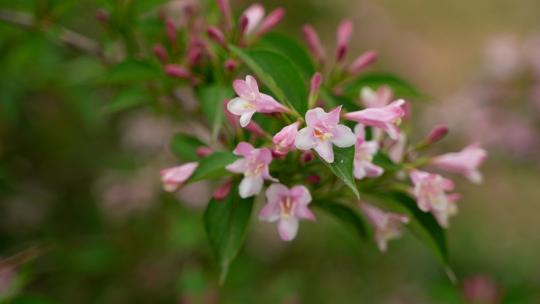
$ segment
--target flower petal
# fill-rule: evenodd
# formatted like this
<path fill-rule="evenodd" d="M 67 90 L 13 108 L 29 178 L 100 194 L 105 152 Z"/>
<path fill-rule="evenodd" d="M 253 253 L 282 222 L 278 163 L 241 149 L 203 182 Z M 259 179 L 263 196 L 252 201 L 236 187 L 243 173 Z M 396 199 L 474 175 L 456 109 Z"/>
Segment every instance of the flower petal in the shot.
<path fill-rule="evenodd" d="M 300 130 L 299 130 L 296 136 L 295 141 L 295 145 L 297 149 L 302 150 L 307 150 L 311 149 L 315 146 L 316 142 L 316 141 L 313 135 L 313 129 L 310 127 L 306 127 Z"/>
<path fill-rule="evenodd" d="M 244 98 L 238 97 L 231 100 L 227 103 L 227 110 L 233 114 L 239 116 L 245 113 L 250 112 L 254 112 L 255 108 L 255 106 L 248 100 Z"/>
<path fill-rule="evenodd" d="M 226 166 L 226 170 L 227 170 L 234 173 L 244 173 L 247 169 L 247 161 L 244 159 L 239 159 L 234 162 Z"/>
<path fill-rule="evenodd" d="M 303 205 L 307 205 L 311 202 L 312 198 L 310 193 L 308 189 L 304 186 L 300 185 L 301 186 L 295 186 L 290 189 L 290 194 L 295 201 L 299 204 Z"/>
<path fill-rule="evenodd" d="M 285 186 L 281 184 L 277 183 L 273 183 L 275 184 L 270 185 L 266 191 L 266 198 L 268 203 L 275 204 L 279 204 L 283 198 L 289 195 L 289 189 Z"/>
<path fill-rule="evenodd" d="M 256 104 L 257 112 L 264 113 L 284 112 L 287 111 L 287 108 L 276 100 L 271 96 L 263 93 L 260 93 L 256 99 Z"/>
<path fill-rule="evenodd" d="M 233 151 L 234 154 L 246 157 L 249 156 L 254 149 L 254 148 L 250 143 L 244 142 L 240 142 Z"/>
<path fill-rule="evenodd" d="M 332 143 L 329 141 L 319 141 L 315 147 L 314 148 L 314 149 L 319 155 L 322 158 L 327 162 L 329 163 L 333 163 L 334 159 L 334 155 L 332 147 Z"/>
<path fill-rule="evenodd" d="M 263 184 L 263 180 L 262 176 L 247 176 L 245 177 L 244 177 L 239 186 L 239 193 L 241 198 L 245 198 L 256 195 L 261 191 Z"/>
<path fill-rule="evenodd" d="M 293 217 L 288 217 L 290 218 L 283 218 L 279 221 L 278 226 L 278 231 L 280 236 L 282 240 L 286 241 L 290 241 L 294 239 L 296 237 L 298 230 L 299 223 L 297 218 Z"/>
<path fill-rule="evenodd" d="M 322 124 L 325 119 L 327 115 L 327 114 L 322 108 L 318 107 L 317 108 L 311 109 L 307 111 L 305 115 L 306 121 L 307 126 L 312 127 L 318 126 L 318 125 Z"/>
<path fill-rule="evenodd" d="M 255 112 L 256 111 L 252 111 L 250 112 L 246 112 L 241 115 L 240 119 L 240 123 L 241 127 L 245 127 L 250 123 L 251 119 L 251 118 Z"/>
<path fill-rule="evenodd" d="M 260 211 L 257 217 L 261 220 L 269 222 L 273 222 L 277 221 L 280 217 L 280 213 L 281 211 L 279 203 L 274 203 L 268 202 Z"/>
<path fill-rule="evenodd" d="M 337 145 L 336 146 L 344 148 L 345 147 L 349 147 L 355 144 L 356 138 L 356 137 L 350 128 L 344 125 L 338 124 L 334 130 L 333 134 L 334 136 L 332 140 L 333 144 Z"/>
<path fill-rule="evenodd" d="M 310 220 L 315 222 L 316 218 L 312 211 L 309 209 L 307 205 L 302 205 L 300 204 L 296 206 L 295 214 L 298 218 Z"/>

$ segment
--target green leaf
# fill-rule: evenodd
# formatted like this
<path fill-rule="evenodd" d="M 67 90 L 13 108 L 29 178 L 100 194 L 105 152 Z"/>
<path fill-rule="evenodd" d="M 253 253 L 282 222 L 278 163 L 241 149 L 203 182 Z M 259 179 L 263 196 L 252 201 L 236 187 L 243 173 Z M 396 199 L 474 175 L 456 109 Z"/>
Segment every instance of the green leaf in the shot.
<path fill-rule="evenodd" d="M 154 79 L 159 78 L 163 75 L 161 69 L 156 65 L 148 61 L 143 61 L 137 60 L 129 59 L 116 65 L 111 67 L 104 75 L 101 80 L 103 82 L 108 84 L 127 83 L 139 81 L 156 80 Z"/>
<path fill-rule="evenodd" d="M 387 154 L 381 151 L 380 151 L 374 156 L 373 161 L 373 163 L 378 166 L 382 167 L 385 171 L 386 172 L 393 172 L 401 170 L 403 168 L 398 164 L 397 164 L 392 160 L 391 160 Z"/>
<path fill-rule="evenodd" d="M 358 200 L 360 195 L 356 185 L 353 173 L 354 147 L 343 148 L 339 148 L 334 146 L 334 162 L 330 164 L 323 160 L 321 160 L 332 172 L 348 186 L 355 195 Z"/>
<path fill-rule="evenodd" d="M 426 99 L 426 96 L 421 93 L 417 89 L 407 82 L 396 76 L 388 73 L 366 73 L 357 78 L 352 82 L 345 86 L 344 93 L 349 96 L 357 99 L 362 88 L 367 87 L 374 89 L 387 84 L 393 91 L 395 96 L 399 98 L 407 98 Z"/>
<path fill-rule="evenodd" d="M 333 108 L 342 105 L 345 110 L 350 111 L 356 111 L 360 109 L 360 108 L 357 103 L 353 102 L 356 97 L 355 98 L 351 98 L 347 96 L 343 95 L 344 96 L 339 96 L 335 95 L 325 88 L 321 88 L 320 93 L 320 98 L 325 101 L 325 102 L 329 107 Z"/>
<path fill-rule="evenodd" d="M 230 195 L 224 201 L 217 201 L 212 199 L 209 203 L 204 215 L 204 222 L 206 231 L 211 245 L 219 263 L 221 271 L 220 282 L 223 283 L 227 275 L 230 264 L 237 255 L 245 239 L 246 232 L 253 206 L 254 198 L 241 199 L 238 195 L 236 191 L 231 191 Z"/>
<path fill-rule="evenodd" d="M 171 149 L 174 154 L 179 158 L 184 161 L 194 161 L 200 159 L 197 155 L 197 148 L 205 145 L 198 139 L 192 136 L 180 133 L 176 133 L 171 142 Z"/>
<path fill-rule="evenodd" d="M 137 107 L 146 104 L 152 98 L 147 91 L 141 88 L 136 87 L 134 88 L 126 89 L 121 91 L 112 101 L 105 105 L 102 109 L 103 113 L 108 114 L 116 113 Z"/>
<path fill-rule="evenodd" d="M 233 154 L 229 152 L 216 152 L 200 160 L 197 168 L 191 177 L 187 182 L 195 182 L 207 179 L 215 178 L 227 175 L 229 172 L 224 168 L 239 158 Z"/>
<path fill-rule="evenodd" d="M 198 98 L 201 104 L 201 107 L 203 112 L 212 126 L 212 133 L 214 139 L 216 137 L 223 123 L 224 118 L 223 107 L 223 102 L 224 100 L 232 98 L 234 94 L 230 86 L 226 86 L 218 84 L 212 84 L 214 85 L 205 86 L 201 87 L 197 92 Z"/>
<path fill-rule="evenodd" d="M 278 101 L 284 103 L 302 115 L 307 111 L 308 94 L 305 82 L 297 66 L 289 59 L 283 55 L 274 51 L 264 50 L 255 50 L 247 51 L 230 45 L 231 51 L 237 55 L 258 77 L 270 90 Z"/>
<path fill-rule="evenodd" d="M 271 32 L 264 35 L 260 41 L 254 46 L 257 48 L 267 48 L 276 51 L 291 60 L 303 73 L 304 79 L 309 80 L 315 72 L 315 67 L 309 54 L 303 46 L 294 39 L 285 34 L 275 32 Z"/>
<path fill-rule="evenodd" d="M 365 222 L 361 216 L 355 211 L 350 207 L 343 204 L 327 201 L 314 201 L 313 206 L 322 210 L 330 214 L 335 217 L 339 220 L 345 225 L 354 230 L 362 239 L 366 239 L 368 236 L 368 230 Z"/>

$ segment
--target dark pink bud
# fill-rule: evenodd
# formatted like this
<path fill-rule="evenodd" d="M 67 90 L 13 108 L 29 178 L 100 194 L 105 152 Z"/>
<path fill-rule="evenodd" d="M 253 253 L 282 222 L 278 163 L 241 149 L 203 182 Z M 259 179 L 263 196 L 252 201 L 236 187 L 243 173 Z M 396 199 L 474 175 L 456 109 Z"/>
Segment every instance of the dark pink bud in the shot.
<path fill-rule="evenodd" d="M 221 30 L 214 26 L 210 26 L 207 30 L 207 33 L 210 38 L 226 49 L 227 48 L 227 44 L 223 33 Z"/>
<path fill-rule="evenodd" d="M 367 51 L 356 58 L 353 62 L 349 67 L 348 69 L 349 73 L 353 74 L 353 75 L 357 74 L 363 70 L 368 66 L 377 60 L 377 53 L 374 51 Z"/>
<path fill-rule="evenodd" d="M 311 25 L 303 25 L 302 30 L 303 34 L 309 49 L 312 54 L 319 63 L 323 63 L 325 55 L 325 51 L 315 30 Z"/>
<path fill-rule="evenodd" d="M 233 181 L 231 180 L 233 179 L 230 179 L 228 180 L 216 188 L 213 194 L 213 198 L 216 200 L 223 200 L 227 197 L 231 190 Z"/>
<path fill-rule="evenodd" d="M 168 19 L 165 22 L 166 34 L 167 38 L 172 46 L 176 44 L 176 39 L 177 35 L 176 31 L 176 27 L 173 22 L 172 20 Z"/>
<path fill-rule="evenodd" d="M 224 68 L 228 71 L 230 72 L 235 71 L 239 64 L 238 61 L 237 61 L 233 59 L 227 59 L 224 64 Z"/>
<path fill-rule="evenodd" d="M 484 275 L 477 275 L 470 277 L 463 280 L 463 295 L 467 302 L 468 303 L 499 303 L 501 299 L 501 293 L 500 288 L 497 283 L 494 279 L 488 276 Z"/>
<path fill-rule="evenodd" d="M 165 73 L 170 76 L 175 78 L 179 78 L 186 79 L 190 77 L 190 73 L 189 70 L 182 66 L 175 64 L 169 64 L 165 65 Z"/>
<path fill-rule="evenodd" d="M 100 8 L 96 10 L 95 14 L 95 18 L 99 21 L 103 23 L 107 23 L 109 20 L 110 16 L 108 11 L 102 8 Z"/>
<path fill-rule="evenodd" d="M 259 36 L 259 37 L 263 35 L 277 25 L 283 18 L 285 14 L 285 10 L 282 8 L 277 8 L 268 14 L 263 20 L 257 32 L 257 36 Z"/>
<path fill-rule="evenodd" d="M 161 44 L 157 44 L 153 47 L 153 51 L 155 55 L 162 63 L 166 63 L 168 57 L 167 52 L 163 45 Z"/>
<path fill-rule="evenodd" d="M 318 94 L 322 80 L 322 77 L 321 73 L 317 72 L 312 76 L 310 86 L 310 94 Z"/>
<path fill-rule="evenodd" d="M 309 163 L 309 162 L 313 161 L 314 157 L 313 153 L 310 151 L 304 151 L 301 155 L 300 159 L 303 164 Z"/>
<path fill-rule="evenodd" d="M 307 177 L 307 182 L 311 184 L 315 184 L 313 185 L 320 183 L 321 179 L 322 178 L 318 175 L 311 175 Z"/>
<path fill-rule="evenodd" d="M 437 142 L 441 140 L 448 134 L 449 130 L 446 126 L 437 126 L 431 130 L 426 139 L 427 144 L 432 144 Z"/>
<path fill-rule="evenodd" d="M 344 20 L 339 24 L 337 32 L 337 44 L 336 59 L 338 62 L 342 61 L 345 57 L 348 50 L 349 43 L 353 28 L 353 23 L 349 20 Z"/>
<path fill-rule="evenodd" d="M 245 36 L 244 35 L 247 29 L 249 22 L 249 20 L 247 16 L 243 15 L 240 18 L 239 27 L 239 31 L 241 36 Z"/>
<path fill-rule="evenodd" d="M 213 150 L 210 148 L 206 146 L 202 146 L 198 148 L 197 148 L 196 152 L 197 156 L 201 157 L 205 157 L 213 153 Z"/>
<path fill-rule="evenodd" d="M 232 21 L 232 16 L 231 9 L 230 5 L 229 0 L 217 0 L 217 4 L 223 16 L 223 19 L 225 24 L 225 28 L 229 29 Z"/>

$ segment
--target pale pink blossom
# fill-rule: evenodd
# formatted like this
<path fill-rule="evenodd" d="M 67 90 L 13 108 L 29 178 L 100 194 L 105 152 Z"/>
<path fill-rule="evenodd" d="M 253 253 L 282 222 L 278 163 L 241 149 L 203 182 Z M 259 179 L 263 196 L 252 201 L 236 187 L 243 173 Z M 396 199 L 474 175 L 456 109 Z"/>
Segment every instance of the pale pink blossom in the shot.
<path fill-rule="evenodd" d="M 287 241 L 293 240 L 297 235 L 299 223 L 299 219 L 315 220 L 315 215 L 309 210 L 308 205 L 312 199 L 309 190 L 304 186 L 295 186 L 290 189 L 283 185 L 275 183 L 271 185 L 266 191 L 267 202 L 259 214 L 259 219 L 264 221 L 273 222 L 278 222 L 278 231 L 282 240 Z"/>
<path fill-rule="evenodd" d="M 407 145 L 407 136 L 403 132 L 399 134 L 398 139 L 392 142 L 388 149 L 388 155 L 391 160 L 396 163 L 400 163 L 402 160 L 405 154 Z"/>
<path fill-rule="evenodd" d="M 266 148 L 255 149 L 252 145 L 246 142 L 240 142 L 233 152 L 234 154 L 242 157 L 226 167 L 227 170 L 236 173 L 242 173 L 244 177 L 239 186 L 239 193 L 242 198 L 245 198 L 256 195 L 261 191 L 265 179 L 276 182 L 278 181 L 269 174 L 269 166 L 272 161 L 271 151 Z"/>
<path fill-rule="evenodd" d="M 356 139 L 351 129 L 345 125 L 339 124 L 341 106 L 327 113 L 320 107 L 313 109 L 307 111 L 305 116 L 307 126 L 299 131 L 296 137 L 295 146 L 301 150 L 305 150 L 314 149 L 323 159 L 329 163 L 334 161 L 333 145 L 340 147 L 349 147 L 354 145 Z"/>
<path fill-rule="evenodd" d="M 161 179 L 163 185 L 163 189 L 168 192 L 173 192 L 180 188 L 191 176 L 198 166 L 198 162 L 190 162 L 182 165 L 170 168 L 164 169 L 160 171 Z"/>
<path fill-rule="evenodd" d="M 401 118 L 406 114 L 402 107 L 406 101 L 401 99 L 393 102 L 388 105 L 381 108 L 370 108 L 345 114 L 345 118 L 354 121 L 361 123 L 365 125 L 383 129 L 392 139 L 397 140 L 400 132 L 398 126 L 401 122 Z"/>
<path fill-rule="evenodd" d="M 360 203 L 360 207 L 370 223 L 375 229 L 374 237 L 378 247 L 382 252 L 386 252 L 388 241 L 398 238 L 402 235 L 403 225 L 409 223 L 409 218 L 406 216 L 401 214 L 386 212 L 372 205 L 364 203 Z"/>
<path fill-rule="evenodd" d="M 240 125 L 243 127 L 247 126 L 250 121 L 253 114 L 257 112 L 262 113 L 284 112 L 288 109 L 282 105 L 272 97 L 266 94 L 260 92 L 255 78 L 250 75 L 247 75 L 245 80 L 235 80 L 233 83 L 233 88 L 239 97 L 230 100 L 227 104 L 227 108 L 231 113 L 240 117 Z"/>
<path fill-rule="evenodd" d="M 281 155 L 285 155 L 294 148 L 294 144 L 300 123 L 296 122 L 283 128 L 277 133 L 273 136 L 274 149 L 274 153 Z"/>
<path fill-rule="evenodd" d="M 380 147 L 376 141 L 365 141 L 365 134 L 364 125 L 358 124 L 355 128 L 356 138 L 354 159 L 353 162 L 353 174 L 356 179 L 360 180 L 366 177 L 377 177 L 381 175 L 384 171 L 384 169 L 372 163 L 374 156 Z"/>
<path fill-rule="evenodd" d="M 391 102 L 393 97 L 393 93 L 389 86 L 381 86 L 375 91 L 369 87 L 363 87 L 360 93 L 360 98 L 364 106 L 368 108 L 383 108 Z"/>
<path fill-rule="evenodd" d="M 244 12 L 242 18 L 245 18 L 247 21 L 247 23 L 244 34 L 249 35 L 254 32 L 264 17 L 265 13 L 265 11 L 264 7 L 260 4 L 256 3 L 247 8 Z"/>
<path fill-rule="evenodd" d="M 420 209 L 425 212 L 430 212 L 434 215 L 441 226 L 446 227 L 448 226 L 448 218 L 457 213 L 457 206 L 455 203 L 459 198 L 459 196 L 455 194 L 446 193 L 454 189 L 454 183 L 450 180 L 445 178 L 440 175 L 417 170 L 413 170 L 410 174 L 410 176 L 414 186 L 413 193 L 416 198 L 417 204 Z"/>
<path fill-rule="evenodd" d="M 461 151 L 460 152 L 448 153 L 435 157 L 431 162 L 431 164 L 448 172 L 461 174 L 474 183 L 481 183 L 483 178 L 478 168 L 485 160 L 487 157 L 487 152 L 481 148 L 479 144 L 475 143 L 468 146 Z"/>

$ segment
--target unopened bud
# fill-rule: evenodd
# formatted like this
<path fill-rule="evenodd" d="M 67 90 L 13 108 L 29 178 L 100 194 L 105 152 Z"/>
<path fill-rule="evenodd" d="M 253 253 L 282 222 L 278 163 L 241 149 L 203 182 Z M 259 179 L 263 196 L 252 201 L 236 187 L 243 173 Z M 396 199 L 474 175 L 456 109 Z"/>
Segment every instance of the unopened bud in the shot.
<path fill-rule="evenodd" d="M 314 157 L 313 153 L 310 151 L 305 151 L 301 154 L 300 159 L 303 164 L 306 164 L 312 161 L 313 161 Z"/>
<path fill-rule="evenodd" d="M 337 32 L 337 45 L 336 58 L 337 62 L 342 61 L 345 57 L 347 53 L 350 39 L 353 29 L 353 23 L 349 20 L 344 20 L 339 24 Z"/>
<path fill-rule="evenodd" d="M 437 142 L 441 140 L 448 134 L 449 130 L 446 126 L 440 126 L 433 128 L 427 136 L 426 139 L 427 144 L 432 144 Z"/>
<path fill-rule="evenodd" d="M 368 66 L 377 60 L 377 53 L 374 51 L 367 51 L 356 58 L 353 62 L 349 67 L 348 69 L 349 73 L 355 75 L 357 74 L 363 70 Z"/>
<path fill-rule="evenodd" d="M 261 23 L 257 32 L 257 36 L 259 36 L 259 37 L 263 35 L 277 25 L 283 18 L 285 14 L 285 10 L 282 8 L 277 8 L 271 12 L 265 17 Z"/>
<path fill-rule="evenodd" d="M 233 59 L 227 59 L 224 64 L 224 67 L 227 71 L 232 72 L 237 68 L 239 64 L 238 61 L 237 61 Z"/>
<path fill-rule="evenodd" d="M 221 46 L 226 49 L 227 48 L 227 44 L 223 33 L 221 30 L 214 26 L 210 26 L 207 30 L 207 33 L 209 37 Z"/>
<path fill-rule="evenodd" d="M 229 194 L 231 190 L 232 186 L 232 179 L 230 179 L 228 180 L 216 188 L 213 194 L 213 198 L 216 200 L 224 200 Z"/>
<path fill-rule="evenodd" d="M 311 25 L 303 25 L 302 30 L 303 34 L 309 49 L 312 54 L 318 62 L 319 64 L 323 62 L 325 57 L 325 51 L 315 30 Z"/>
<path fill-rule="evenodd" d="M 223 16 L 224 23 L 226 29 L 229 29 L 231 25 L 232 21 L 232 15 L 229 0 L 217 0 L 217 4 Z"/>
<path fill-rule="evenodd" d="M 190 77 L 190 73 L 189 70 L 182 66 L 175 64 L 169 64 L 165 65 L 165 73 L 170 76 L 175 78 L 179 78 L 186 79 Z"/>
<path fill-rule="evenodd" d="M 165 27 L 167 39 L 169 40 L 170 44 L 174 46 L 176 43 L 176 39 L 177 35 L 176 30 L 176 26 L 175 26 L 173 21 L 169 19 L 168 18 L 165 22 Z"/>
<path fill-rule="evenodd" d="M 157 44 L 153 47 L 153 51 L 156 57 L 163 63 L 167 62 L 168 55 L 166 50 L 162 44 Z"/>
<path fill-rule="evenodd" d="M 98 21 L 103 23 L 107 23 L 109 20 L 110 19 L 109 12 L 103 8 L 98 8 L 95 13 L 95 17 Z"/>
<path fill-rule="evenodd" d="M 321 73 L 317 72 L 312 76 L 310 84 L 310 90 L 308 100 L 308 104 L 311 109 L 315 104 L 318 98 L 318 96 L 320 88 L 322 81 L 322 77 Z"/>
<path fill-rule="evenodd" d="M 313 185 L 320 183 L 321 179 L 322 178 L 318 175 L 311 175 L 307 177 L 307 182 L 311 184 L 315 184 Z"/>
<path fill-rule="evenodd" d="M 205 157 L 213 153 L 213 150 L 210 148 L 206 146 L 201 146 L 196 149 L 196 152 L 197 156 L 201 157 Z"/>

